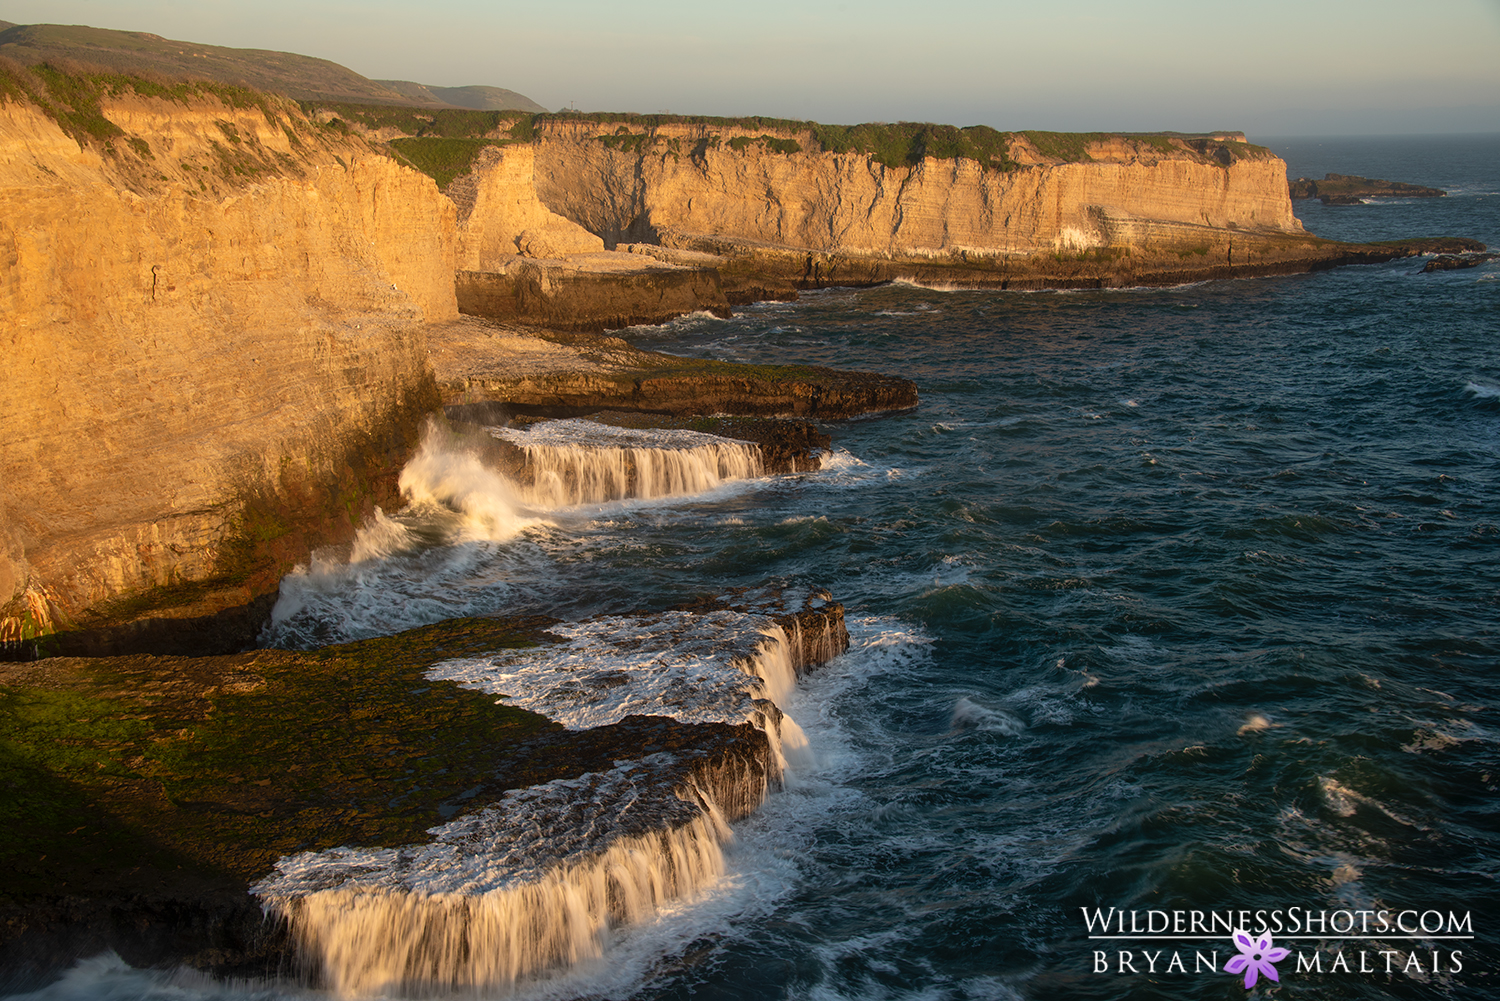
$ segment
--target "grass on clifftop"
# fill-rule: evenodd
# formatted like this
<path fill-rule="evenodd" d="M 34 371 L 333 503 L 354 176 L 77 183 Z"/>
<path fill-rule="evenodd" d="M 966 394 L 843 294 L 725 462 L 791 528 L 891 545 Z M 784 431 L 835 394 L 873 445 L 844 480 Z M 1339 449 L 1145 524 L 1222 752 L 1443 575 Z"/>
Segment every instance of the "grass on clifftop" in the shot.
<path fill-rule="evenodd" d="M 206 81 L 178 81 L 124 73 L 96 72 L 64 62 L 44 63 L 28 68 L 7 59 L 0 59 L 0 97 L 28 101 L 39 108 L 80 144 L 99 142 L 112 151 L 113 141 L 125 132 L 104 116 L 99 102 L 106 97 L 118 98 L 130 95 L 185 104 L 196 99 L 213 98 L 235 109 L 260 108 L 268 123 L 285 127 L 284 118 L 289 118 L 291 109 L 283 106 L 285 100 L 247 88 Z"/>
<path fill-rule="evenodd" d="M 387 144 L 402 161 L 433 178 L 440 189 L 445 189 L 453 179 L 469 172 L 475 159 L 484 148 L 505 146 L 507 142 L 488 139 L 420 137 L 395 139 Z"/>
<path fill-rule="evenodd" d="M 1088 162 L 1088 144 L 1109 139 L 1123 139 L 1162 155 L 1183 154 L 1212 155 L 1209 147 L 1228 146 L 1235 156 L 1270 156 L 1270 150 L 1246 143 L 1211 140 L 1210 136 L 1172 133 L 1066 133 L 1043 131 L 1005 132 L 983 125 L 961 128 L 949 125 L 907 122 L 834 125 L 759 116 L 733 117 L 597 112 L 524 113 L 512 111 L 457 111 L 303 102 L 307 113 L 332 113 L 369 130 L 396 129 L 413 138 L 482 138 L 529 141 L 548 126 L 575 124 L 616 127 L 597 138 L 604 146 L 625 152 L 646 153 L 656 147 L 668 153 L 682 154 L 684 145 L 679 138 L 657 137 L 656 130 L 668 126 L 695 126 L 711 132 L 740 132 L 726 140 L 710 133 L 708 146 L 727 145 L 739 152 L 753 145 L 770 153 L 791 154 L 802 152 L 861 153 L 888 167 L 909 167 L 926 159 L 973 159 L 991 170 L 1018 170 L 1010 145 L 1022 137 L 1044 157 L 1061 162 Z"/>
<path fill-rule="evenodd" d="M 197 873 L 213 882 L 242 881 L 265 873 L 282 854 L 346 844 L 399 844 L 422 840 L 427 829 L 463 807 L 493 775 L 495 760 L 527 738 L 559 728 L 539 715 L 497 704 L 494 697 L 423 677 L 426 667 L 439 660 L 488 650 L 532 646 L 546 620 L 453 620 L 390 637 L 302 653 L 271 651 L 202 659 L 129 657 L 30 665 L 9 670 L 0 689 L 0 866 L 8 874 L 0 897 L 159 889 L 164 873 Z M 22 672 L 51 671 L 45 682 Z"/>
<path fill-rule="evenodd" d="M 340 119 L 373 131 L 392 129 L 405 133 L 409 137 L 438 138 L 490 138 L 507 133 L 518 139 L 530 139 L 529 126 L 534 115 L 524 112 L 504 110 L 427 109 L 393 106 L 321 102 L 302 102 L 303 111 L 311 117 L 322 114 L 331 114 Z"/>

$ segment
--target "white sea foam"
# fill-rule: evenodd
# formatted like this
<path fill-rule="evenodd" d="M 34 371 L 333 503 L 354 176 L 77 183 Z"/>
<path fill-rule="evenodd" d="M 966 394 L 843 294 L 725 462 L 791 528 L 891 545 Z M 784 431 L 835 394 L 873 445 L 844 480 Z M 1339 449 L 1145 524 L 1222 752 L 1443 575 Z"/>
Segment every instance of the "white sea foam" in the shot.
<path fill-rule="evenodd" d="M 522 447 L 530 483 L 512 487 L 531 507 L 550 509 L 635 498 L 649 499 L 707 493 L 731 481 L 754 479 L 765 474 L 759 447 L 753 443 L 680 429 L 639 429 L 619 428 L 581 420 L 546 421 L 529 429 L 493 428 L 491 434 Z"/>
<path fill-rule="evenodd" d="M 962 697 L 955 703 L 950 720 L 950 730 L 957 733 L 966 730 L 995 733 L 1005 736 L 1015 736 L 1027 729 L 1022 721 L 1005 711 L 986 707 L 967 697 Z"/>
<path fill-rule="evenodd" d="M 473 453 L 448 447 L 437 435 L 429 433 L 416 454 L 403 470 L 398 484 L 416 514 L 426 513 L 440 524 L 448 519 L 442 517 L 446 511 L 458 516 L 458 524 L 449 526 L 451 534 L 448 541 L 473 540 L 502 541 L 513 538 L 527 528 L 541 523 L 541 519 L 525 509 L 511 480 L 487 466 Z"/>
<path fill-rule="evenodd" d="M 1281 724 L 1275 723 L 1262 714 L 1258 713 L 1250 713 L 1243 724 L 1237 729 L 1237 735 L 1241 736 L 1281 726 Z"/>
<path fill-rule="evenodd" d="M 700 614 L 672 612 L 649 616 L 609 617 L 551 627 L 549 631 L 563 639 L 561 643 L 439 662 L 429 669 L 428 676 L 503 697 L 505 703 L 545 715 L 575 730 L 617 723 L 630 714 L 667 715 L 686 723 L 740 723 L 755 714 L 754 699 L 772 697 L 764 681 L 742 666 L 754 659 L 771 625 L 768 619 L 740 612 L 717 611 Z"/>
<path fill-rule="evenodd" d="M 821 472 L 818 478 L 821 485 L 837 489 L 850 489 L 861 488 L 872 483 L 887 481 L 920 474 L 924 470 L 916 469 L 905 470 L 896 467 L 870 464 L 841 448 L 824 456 Z"/>
<path fill-rule="evenodd" d="M 430 843 L 396 848 L 340 848 L 282 858 L 275 874 L 252 888 L 268 908 L 289 921 L 300 952 L 334 991 L 350 997 L 436 989 L 508 990 L 546 970 L 599 960 L 617 928 L 651 920 L 664 908 L 713 884 L 724 868 L 721 845 L 731 839 L 728 821 L 749 814 L 790 767 L 813 769 L 818 764 L 800 727 L 764 700 L 786 703 L 795 691 L 802 638 L 764 616 L 728 611 L 603 618 L 552 627 L 563 642 L 437 663 L 427 676 L 484 691 L 580 730 L 615 723 L 632 714 L 668 715 L 683 722 L 756 722 L 770 741 L 775 761 L 682 766 L 672 754 L 657 754 L 598 773 L 506 793 L 500 802 L 436 828 Z"/>
<path fill-rule="evenodd" d="M 394 850 L 350 849 L 291 857 L 263 888 L 286 890 L 320 915 L 338 969 L 324 971 L 336 993 L 358 995 L 478 993 L 527 1001 L 567 1001 L 581 997 L 627 997 L 671 982 L 676 966 L 665 961 L 708 937 L 724 945 L 743 940 L 802 886 L 817 830 L 827 824 L 865 826 L 873 804 L 847 783 L 874 763 L 848 712 L 883 675 L 912 671 L 928 654 L 930 639 L 891 619 L 850 619 L 851 651 L 814 673 L 788 695 L 787 709 L 805 719 L 818 756 L 796 784 L 737 825 L 733 839 L 696 797 L 660 805 L 689 818 L 663 856 L 660 839 L 642 849 L 628 822 L 649 812 L 638 799 L 661 796 L 660 769 L 670 767 L 669 755 L 654 756 L 631 766 L 519 792 L 488 809 L 435 829 L 434 844 Z M 65 978 L 24 1001 L 259 1001 L 330 996 L 283 982 L 263 985 L 215 981 L 198 973 L 136 970 L 109 954 L 80 962 Z M 507 940 L 506 898 L 513 904 L 525 870 L 537 870 L 558 852 L 578 868 L 567 889 L 556 883 L 536 889 L 564 920 L 548 925 L 558 934 Z M 616 852 L 595 853 L 572 812 L 592 795 L 612 805 L 604 819 L 618 818 Z M 446 935 L 445 922 L 461 920 L 472 925 L 461 941 L 477 962 L 443 962 L 459 976 L 433 977 Z M 508 957 L 519 951 L 566 950 L 577 959 L 529 976 Z M 383 942 L 388 959 L 365 964 L 357 951 Z M 397 886 L 427 886 L 433 894 L 383 892 Z M 634 924 L 611 914 L 610 908 L 634 909 Z M 422 968 L 414 979 L 392 957 Z M 673 881 L 664 883 L 661 869 L 670 865 Z"/>
<path fill-rule="evenodd" d="M 1362 807 L 1377 811 L 1400 824 L 1424 831 L 1429 828 L 1419 822 L 1399 814 L 1377 799 L 1363 794 L 1333 778 L 1320 776 L 1319 781 L 1324 801 L 1328 808 L 1340 817 L 1352 817 Z"/>
<path fill-rule="evenodd" d="M 913 278 L 898 277 L 890 282 L 893 286 L 914 288 L 929 292 L 948 293 L 968 292 L 977 290 L 958 285 L 939 283 L 925 283 Z"/>
<path fill-rule="evenodd" d="M 1500 387 L 1471 381 L 1466 383 L 1463 391 L 1475 398 L 1482 399 L 1492 399 L 1500 397 Z"/>
<path fill-rule="evenodd" d="M 547 969 L 601 957 L 613 927 L 652 918 L 664 903 L 697 893 L 723 871 L 721 844 L 732 837 L 727 820 L 756 806 L 765 795 L 765 774 L 742 765 L 735 774 L 715 774 L 711 789 L 692 778 L 684 787 L 673 755 L 657 754 L 604 771 L 507 793 L 500 803 L 431 830 L 432 842 L 395 849 L 341 848 L 280 859 L 275 873 L 251 888 L 267 908 L 288 920 L 303 956 L 314 960 L 326 985 L 343 997 L 460 989 L 504 990 Z M 720 805 L 725 798 L 736 801 L 728 818 Z"/>
<path fill-rule="evenodd" d="M 314 993 L 300 991 L 286 984 L 247 980 L 220 981 L 196 970 L 181 968 L 169 970 L 137 969 L 130 966 L 111 949 L 79 960 L 57 980 L 33 992 L 5 996 L 5 1001 L 271 1001 L 299 996 L 315 1001 Z"/>
<path fill-rule="evenodd" d="M 525 443 L 534 481 L 524 487 L 488 465 L 464 443 L 431 427 L 398 481 L 408 507 L 393 516 L 377 509 L 347 551 L 325 550 L 286 577 L 260 642 L 272 646 L 311 646 L 382 635 L 460 615 L 485 614 L 510 605 L 523 586 L 515 581 L 545 579 L 547 569 L 533 565 L 539 554 L 532 543 L 579 516 L 574 505 L 607 503 L 626 508 L 688 497 L 714 497 L 762 477 L 759 448 L 751 443 L 685 430 L 623 429 L 586 421 L 554 421 L 540 424 L 530 432 L 499 430 L 495 436 Z"/>

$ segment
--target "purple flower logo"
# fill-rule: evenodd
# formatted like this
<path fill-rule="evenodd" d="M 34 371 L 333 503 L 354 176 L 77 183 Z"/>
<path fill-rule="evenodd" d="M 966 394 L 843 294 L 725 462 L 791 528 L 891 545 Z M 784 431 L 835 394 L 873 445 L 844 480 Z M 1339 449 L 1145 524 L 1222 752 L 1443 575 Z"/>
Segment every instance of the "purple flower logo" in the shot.
<path fill-rule="evenodd" d="M 1287 957 L 1290 951 L 1283 948 L 1274 948 L 1271 934 L 1267 933 L 1257 939 L 1251 937 L 1249 933 L 1242 930 L 1233 933 L 1232 940 L 1239 950 L 1239 954 L 1225 962 L 1224 971 L 1231 974 L 1245 973 L 1244 985 L 1247 990 L 1253 988 L 1261 974 L 1273 981 L 1279 982 L 1279 977 L 1273 964 Z"/>

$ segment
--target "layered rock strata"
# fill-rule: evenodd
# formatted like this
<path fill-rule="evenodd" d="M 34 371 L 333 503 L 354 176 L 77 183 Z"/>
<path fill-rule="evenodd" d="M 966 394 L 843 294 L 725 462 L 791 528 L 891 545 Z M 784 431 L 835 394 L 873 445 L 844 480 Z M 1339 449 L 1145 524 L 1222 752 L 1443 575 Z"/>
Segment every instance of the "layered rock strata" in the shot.
<path fill-rule="evenodd" d="M 799 289 L 905 280 L 943 286 L 1012 289 L 1113 287 L 1289 273 L 1401 257 L 1396 248 L 1340 244 L 1306 234 L 1292 212 L 1283 161 L 1237 134 L 1061 137 L 1009 133 L 1000 159 L 984 163 L 961 156 L 921 156 L 896 164 L 870 153 L 823 151 L 812 128 L 784 122 L 768 131 L 731 121 L 618 123 L 612 119 L 562 116 L 537 119 L 532 140 L 485 151 L 469 176 L 451 185 L 471 247 L 459 289 L 464 312 L 573 330 L 606 329 L 687 309 L 718 309 L 719 293 L 727 304 L 795 297 Z M 662 276 L 644 283 L 638 266 L 617 255 L 599 255 L 582 233 L 612 249 L 651 255 L 661 262 Z M 497 214 L 484 206 L 504 202 L 512 211 Z"/>
<path fill-rule="evenodd" d="M 458 308 L 464 313 L 502 321 L 525 323 L 563 331 L 603 331 L 641 324 L 654 324 L 699 311 L 727 318 L 729 307 L 716 267 L 678 265 L 643 256 L 599 253 L 562 260 L 513 260 L 497 271 L 458 271 L 455 280 Z"/>
<path fill-rule="evenodd" d="M 0 310 L 5 314 L 7 377 L 0 392 L 0 640 L 18 641 L 53 633 L 43 652 L 161 647 L 163 622 L 189 621 L 220 649 L 241 649 L 253 625 L 255 603 L 310 546 L 351 535 L 363 516 L 388 498 L 421 414 L 438 404 L 421 328 L 457 315 L 453 289 L 453 208 L 427 178 L 369 150 L 363 142 L 316 128 L 289 102 L 264 96 L 249 107 L 207 90 L 180 101 L 139 98 L 128 90 L 99 104 L 101 117 L 119 133 L 106 143 L 75 139 L 36 106 L 13 97 L 0 99 Z M 152 620 L 117 631 L 107 622 L 138 618 L 135 608 L 109 608 L 120 600 L 156 607 Z"/>
<path fill-rule="evenodd" d="M 614 124 L 556 119 L 539 131 L 533 160 L 538 196 L 553 211 L 603 236 L 607 246 L 639 240 L 726 257 L 720 272 L 730 301 L 835 284 L 866 284 L 897 279 L 1009 288 L 1162 283 L 1215 274 L 1247 274 L 1302 267 L 1340 255 L 1323 241 L 1303 233 L 1287 199 L 1284 163 L 1265 150 L 1242 142 L 1099 137 L 1087 142 L 1074 162 L 1049 154 L 1019 133 L 1010 139 L 1007 170 L 963 158 L 924 157 L 914 163 L 892 167 L 867 154 L 818 152 L 811 136 L 673 124 L 622 137 Z"/>

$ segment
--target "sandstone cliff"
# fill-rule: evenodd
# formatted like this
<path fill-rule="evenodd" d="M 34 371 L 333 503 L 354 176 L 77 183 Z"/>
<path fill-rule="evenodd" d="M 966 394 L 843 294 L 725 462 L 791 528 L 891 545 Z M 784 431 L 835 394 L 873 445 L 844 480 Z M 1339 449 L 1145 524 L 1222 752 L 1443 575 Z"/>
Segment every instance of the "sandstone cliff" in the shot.
<path fill-rule="evenodd" d="M 538 198 L 535 181 L 535 149 L 527 144 L 502 148 L 489 146 L 477 155 L 471 172 L 455 179 L 444 192 L 456 205 L 458 216 L 457 268 L 476 272 L 502 270 L 518 257 L 556 258 L 604 251 L 604 240 L 580 225 L 551 211 Z"/>
<path fill-rule="evenodd" d="M 226 88 L 187 85 L 148 99 L 126 85 L 102 91 L 89 119 L 46 111 L 15 91 L 0 101 L 0 308 L 7 373 L 0 394 L 0 641 L 83 626 L 109 599 L 172 586 L 178 615 L 206 614 L 275 587 L 275 578 L 308 544 L 352 531 L 410 424 L 404 412 L 435 405 L 422 324 L 457 316 L 453 288 L 453 208 L 430 180 L 349 137 L 317 128 L 290 102 Z"/>
<path fill-rule="evenodd" d="M 798 288 L 872 284 L 898 279 L 957 286 L 1013 288 L 1122 286 L 1293 272 L 1401 256 L 1393 250 L 1352 247 L 1306 234 L 1291 210 L 1283 161 L 1235 133 L 1197 136 L 1015 133 L 909 125 L 842 128 L 780 121 L 558 115 L 497 122 L 486 138 L 494 144 L 449 189 L 462 217 L 460 309 L 568 329 L 598 329 L 671 315 L 658 283 L 633 292 L 622 265 L 618 295 L 599 274 L 608 269 L 582 234 L 599 238 L 607 248 L 652 249 L 664 268 L 712 268 L 728 304 L 795 296 Z M 525 265 L 525 257 L 565 260 L 587 251 L 594 255 L 584 274 Z M 717 294 L 699 277 L 687 297 L 712 310 Z M 621 307 L 620 298 L 644 300 L 635 311 Z"/>
<path fill-rule="evenodd" d="M 1185 227 L 1293 233 L 1302 231 L 1287 199 L 1284 163 L 1266 151 L 1240 142 L 1220 142 L 1202 153 L 1184 140 L 1145 141 L 1116 136 L 1096 138 L 1084 147 L 1082 163 L 1046 155 L 1021 134 L 1010 141 L 1008 169 L 991 169 L 972 159 L 924 157 L 910 165 L 890 166 L 865 153 L 811 152 L 811 137 L 668 124 L 634 135 L 622 124 L 562 120 L 548 121 L 536 140 L 536 175 L 540 199 L 555 211 L 604 236 L 607 243 L 654 234 L 671 243 L 710 238 L 824 252 L 913 257 L 971 252 L 1015 254 L 1083 250 L 1113 245 L 1113 222 L 1145 219 Z"/>

